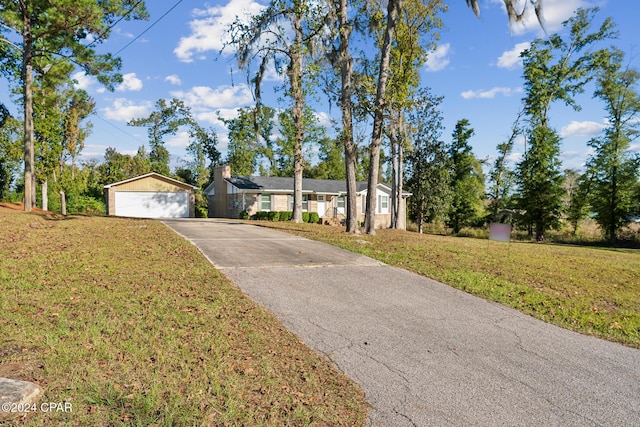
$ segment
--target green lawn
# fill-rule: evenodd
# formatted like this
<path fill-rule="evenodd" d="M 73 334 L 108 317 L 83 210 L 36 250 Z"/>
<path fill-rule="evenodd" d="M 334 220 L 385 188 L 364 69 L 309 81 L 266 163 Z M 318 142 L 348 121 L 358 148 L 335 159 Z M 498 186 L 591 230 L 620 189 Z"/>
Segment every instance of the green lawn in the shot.
<path fill-rule="evenodd" d="M 329 243 L 429 277 L 487 299 L 499 302 L 556 325 L 624 344 L 633 347 L 640 348 L 640 250 L 627 250 L 516 242 L 507 243 L 478 239 L 420 234 L 395 230 L 379 230 L 375 236 L 346 234 L 341 228 L 310 224 L 259 222 L 263 225 Z"/>
<path fill-rule="evenodd" d="M 57 217 L 23 213 L 0 206 L 0 375 L 37 382 L 45 389 L 44 402 L 69 402 L 73 412 L 31 413 L 23 422 L 27 425 L 109 426 L 113 425 L 158 426 L 273 425 L 364 425 L 369 411 L 361 389 L 282 327 L 275 317 L 243 295 L 191 245 L 157 221 L 93 217 Z"/>

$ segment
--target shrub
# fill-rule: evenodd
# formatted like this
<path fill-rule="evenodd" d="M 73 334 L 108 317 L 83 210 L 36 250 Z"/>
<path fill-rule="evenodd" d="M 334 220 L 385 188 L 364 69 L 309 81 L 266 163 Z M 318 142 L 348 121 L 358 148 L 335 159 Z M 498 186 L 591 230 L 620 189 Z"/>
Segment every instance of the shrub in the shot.
<path fill-rule="evenodd" d="M 195 217 L 198 218 L 208 218 L 208 210 L 206 207 L 200 206 L 196 206 L 195 209 Z"/>
<path fill-rule="evenodd" d="M 74 197 L 70 197 L 68 201 L 68 205 L 67 210 L 68 213 L 81 213 L 90 215 L 105 214 L 106 212 L 106 208 L 105 203 L 101 200 L 96 199 L 92 197 L 86 196 L 78 196 Z"/>
<path fill-rule="evenodd" d="M 316 212 L 310 212 L 309 215 L 309 222 L 312 223 L 318 223 L 320 219 L 319 216 L 320 215 Z"/>
<path fill-rule="evenodd" d="M 280 214 L 280 221 L 287 221 L 291 220 L 292 214 L 292 212 L 290 211 L 281 211 Z"/>
<path fill-rule="evenodd" d="M 244 210 L 239 213 L 239 218 L 244 220 L 249 219 L 249 215 L 247 211 L 245 210 Z"/>
<path fill-rule="evenodd" d="M 272 211 L 268 213 L 268 219 L 271 221 L 279 221 L 280 217 L 280 212 L 276 211 Z"/>
<path fill-rule="evenodd" d="M 302 212 L 302 218 L 303 222 L 308 223 L 310 218 L 309 213 L 310 212 Z"/>
<path fill-rule="evenodd" d="M 264 211 L 260 211 L 256 213 L 255 216 L 257 220 L 268 220 L 269 218 L 269 212 Z"/>

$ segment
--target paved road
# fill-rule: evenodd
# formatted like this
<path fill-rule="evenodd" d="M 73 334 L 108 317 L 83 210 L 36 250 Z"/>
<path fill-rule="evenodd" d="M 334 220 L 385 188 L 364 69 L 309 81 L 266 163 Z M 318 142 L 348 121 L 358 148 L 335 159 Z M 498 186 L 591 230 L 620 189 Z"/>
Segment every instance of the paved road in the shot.
<path fill-rule="evenodd" d="M 377 426 L 640 426 L 640 351 L 567 331 L 541 322 L 508 308 L 469 295 L 436 282 L 327 245 L 271 230 L 238 223 L 207 220 L 166 220 L 166 224 L 198 247 L 211 262 L 253 299 L 277 315 L 286 327 L 295 333 L 312 348 L 331 359 L 338 367 L 361 385 L 372 407 L 369 425 Z"/>

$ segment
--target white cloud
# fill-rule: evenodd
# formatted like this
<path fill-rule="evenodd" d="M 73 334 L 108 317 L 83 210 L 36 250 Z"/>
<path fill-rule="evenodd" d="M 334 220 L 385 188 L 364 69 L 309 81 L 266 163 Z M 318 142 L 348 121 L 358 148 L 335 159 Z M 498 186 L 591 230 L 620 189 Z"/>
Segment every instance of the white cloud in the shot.
<path fill-rule="evenodd" d="M 92 76 L 87 76 L 83 70 L 72 75 L 72 79 L 78 82 L 74 85 L 77 89 L 88 90 L 98 81 Z"/>
<path fill-rule="evenodd" d="M 575 10 L 592 6 L 588 0 L 544 0 L 542 12 L 543 10 L 544 23 L 546 30 L 549 34 L 556 32 L 562 28 L 562 22 L 571 17 Z M 521 22 L 512 24 L 511 28 L 513 35 L 519 35 L 531 32 L 542 33 L 539 23 L 529 0 L 519 0 L 516 11 L 521 11 L 525 5 L 528 9 L 524 19 Z M 502 9 L 506 12 L 503 0 L 492 0 L 493 2 L 501 5 Z"/>
<path fill-rule="evenodd" d="M 602 132 L 605 127 L 604 124 L 591 121 L 584 121 L 580 122 L 576 121 L 572 121 L 570 124 L 562 128 L 559 133 L 560 137 L 565 138 L 574 136 L 578 136 L 587 137 L 594 136 Z"/>
<path fill-rule="evenodd" d="M 111 107 L 102 108 L 102 114 L 105 118 L 123 122 L 127 122 L 135 118 L 148 117 L 153 108 L 153 104 L 151 102 L 145 101 L 140 104 L 137 104 L 132 101 L 125 98 L 116 98 L 113 102 Z"/>
<path fill-rule="evenodd" d="M 523 42 L 515 45 L 513 49 L 505 52 L 498 58 L 497 65 L 500 68 L 513 69 L 522 66 L 522 60 L 520 57 L 521 52 L 522 52 L 530 47 L 530 42 Z"/>
<path fill-rule="evenodd" d="M 128 73 L 123 75 L 123 82 L 116 87 L 116 91 L 139 91 L 142 89 L 143 85 L 142 81 L 138 77 L 137 79 L 136 73 Z"/>
<path fill-rule="evenodd" d="M 333 120 L 330 115 L 325 112 L 316 112 L 315 114 L 319 125 L 327 129 L 331 129 L 333 128 L 335 124 Z"/>
<path fill-rule="evenodd" d="M 472 90 L 466 91 L 461 93 L 462 98 L 467 99 L 491 99 L 495 98 L 499 94 L 508 97 L 522 92 L 522 88 L 515 88 L 499 87 L 495 87 L 488 90 L 478 90 L 476 91 Z"/>
<path fill-rule="evenodd" d="M 122 36 L 126 38 L 130 38 L 130 39 L 134 38 L 134 35 L 132 33 L 123 31 L 120 27 L 116 27 L 114 30 L 114 33 L 118 35 Z"/>
<path fill-rule="evenodd" d="M 189 36 L 181 38 L 177 46 L 174 50 L 174 54 L 183 62 L 193 62 L 193 54 L 199 54 L 210 51 L 221 51 L 228 40 L 227 28 L 233 23 L 236 18 L 241 18 L 239 11 L 246 17 L 260 13 L 265 7 L 252 0 L 230 0 L 225 6 L 214 6 L 203 9 L 193 9 L 194 20 L 189 23 L 191 31 Z"/>
<path fill-rule="evenodd" d="M 206 86 L 197 86 L 193 87 L 188 91 L 174 91 L 170 92 L 171 96 L 181 99 L 189 106 L 197 112 L 210 109 L 227 108 L 245 105 L 252 102 L 252 98 L 251 93 L 247 85 L 241 85 L 233 86 L 223 85 L 214 89 Z"/>
<path fill-rule="evenodd" d="M 515 163 L 519 163 L 522 159 L 523 157 L 523 153 L 512 153 L 507 156 L 507 161 L 508 161 L 515 164 Z"/>
<path fill-rule="evenodd" d="M 425 66 L 426 71 L 432 72 L 439 71 L 443 69 L 449 64 L 450 60 L 449 61 L 450 44 L 446 43 L 438 46 L 435 50 L 429 53 L 427 59 Z"/>
<path fill-rule="evenodd" d="M 174 74 L 173 75 L 169 75 L 165 77 L 164 81 L 166 81 L 174 85 L 176 85 L 178 86 L 182 84 L 182 82 L 178 75 Z"/>
<path fill-rule="evenodd" d="M 181 131 L 167 140 L 165 142 L 167 146 L 172 147 L 184 148 L 188 146 L 190 142 L 189 132 L 185 131 Z"/>
<path fill-rule="evenodd" d="M 223 108 L 216 111 L 216 119 L 218 116 L 222 119 L 223 119 L 227 120 L 237 118 L 239 115 L 239 108 Z"/>

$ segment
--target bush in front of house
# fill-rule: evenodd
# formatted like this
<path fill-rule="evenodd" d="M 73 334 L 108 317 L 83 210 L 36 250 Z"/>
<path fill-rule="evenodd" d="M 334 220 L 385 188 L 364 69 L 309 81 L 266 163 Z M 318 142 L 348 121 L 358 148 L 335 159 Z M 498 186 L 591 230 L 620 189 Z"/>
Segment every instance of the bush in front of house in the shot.
<path fill-rule="evenodd" d="M 290 211 L 281 211 L 280 214 L 280 221 L 290 221 L 292 217 L 292 212 Z"/>
<path fill-rule="evenodd" d="M 280 220 L 280 212 L 278 211 L 272 211 L 268 213 L 268 220 L 271 221 L 275 222 Z"/>
<path fill-rule="evenodd" d="M 239 219 L 247 220 L 250 217 L 247 211 L 246 210 L 242 210 L 239 215 Z"/>
<path fill-rule="evenodd" d="M 290 221 L 292 217 L 292 211 L 260 211 L 250 217 L 250 219 L 254 220 L 277 221 Z M 303 222 L 310 223 L 318 223 L 320 219 L 318 212 L 302 212 L 302 218 Z M 244 211 L 240 213 L 240 219 L 245 219 L 249 218 L 248 212 Z"/>
<path fill-rule="evenodd" d="M 251 219 L 260 220 L 268 220 L 269 218 L 269 212 L 267 211 L 259 211 L 251 217 Z"/>

